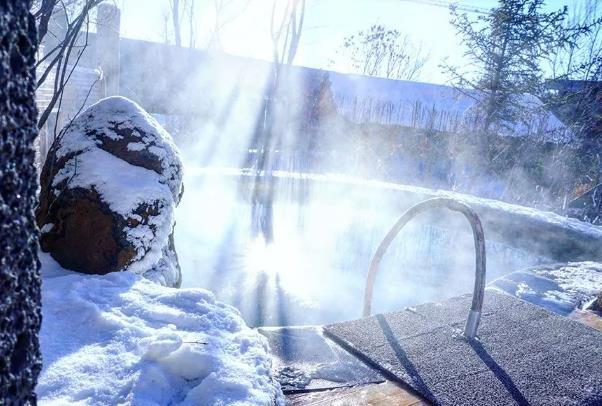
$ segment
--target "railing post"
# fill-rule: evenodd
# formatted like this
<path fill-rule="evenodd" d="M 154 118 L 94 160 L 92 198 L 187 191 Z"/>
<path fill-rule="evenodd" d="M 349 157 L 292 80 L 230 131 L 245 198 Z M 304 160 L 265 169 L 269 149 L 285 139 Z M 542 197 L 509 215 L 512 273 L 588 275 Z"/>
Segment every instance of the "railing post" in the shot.
<path fill-rule="evenodd" d="M 471 306 L 463 334 L 470 339 L 475 339 L 480 320 L 484 296 L 486 273 L 486 257 L 484 233 L 479 217 L 471 207 L 455 199 L 441 197 L 427 200 L 417 204 L 404 213 L 387 234 L 379 246 L 371 262 L 367 278 L 364 296 L 363 317 L 370 317 L 374 282 L 383 256 L 393 240 L 405 225 L 415 216 L 425 211 L 435 208 L 445 208 L 462 213 L 470 223 L 473 233 L 475 248 L 475 281 Z"/>

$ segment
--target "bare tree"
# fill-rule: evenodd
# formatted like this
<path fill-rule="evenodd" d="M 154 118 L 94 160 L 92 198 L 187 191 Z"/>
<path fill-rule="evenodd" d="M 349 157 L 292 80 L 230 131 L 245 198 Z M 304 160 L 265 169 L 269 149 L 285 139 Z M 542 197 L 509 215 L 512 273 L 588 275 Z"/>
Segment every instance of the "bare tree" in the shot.
<path fill-rule="evenodd" d="M 242 15 L 246 10 L 252 0 L 213 0 L 214 16 L 214 25 L 208 41 L 208 49 L 213 50 L 221 49 L 221 36 L 224 28 Z"/>
<path fill-rule="evenodd" d="M 396 30 L 389 29 L 381 25 L 373 25 L 367 30 L 363 30 L 358 33 L 345 38 L 342 52 L 344 57 L 349 59 L 354 70 L 365 75 L 387 77 L 385 78 L 411 80 L 416 78 L 428 59 L 428 55 L 424 53 L 421 47 L 414 45 L 408 36 Z"/>
<path fill-rule="evenodd" d="M 565 25 L 565 30 L 568 40 L 557 45 L 550 54 L 550 69 L 552 73 L 552 80 L 547 83 L 550 91 L 543 95 L 547 103 L 563 121 L 570 125 L 575 136 L 577 148 L 572 151 L 574 157 L 571 161 L 573 178 L 577 180 L 576 189 L 593 187 L 601 181 L 602 153 L 602 140 L 600 136 L 602 110 L 598 98 L 602 90 L 600 83 L 602 79 L 602 8 L 596 0 L 584 0 L 579 2 L 575 2 Z"/>
<path fill-rule="evenodd" d="M 165 43 L 168 44 L 173 30 L 173 39 L 176 46 L 181 47 L 185 42 L 186 35 L 188 35 L 188 48 L 194 48 L 195 44 L 195 27 L 196 23 L 195 18 L 195 5 L 197 0 L 169 0 L 168 4 L 169 8 L 164 10 L 163 21 L 164 25 Z M 171 30 L 169 29 L 169 25 L 171 25 Z"/>
<path fill-rule="evenodd" d="M 444 69 L 452 78 L 454 86 L 460 91 L 475 100 L 475 129 L 483 132 L 479 137 L 484 153 L 489 143 L 485 134 L 495 135 L 504 130 L 513 131 L 514 126 L 521 123 L 531 127 L 534 115 L 541 107 L 535 103 L 526 103 L 524 94 L 540 95 L 544 79 L 543 62 L 554 45 L 563 41 L 562 25 L 565 20 L 567 12 L 566 8 L 551 12 L 543 10 L 544 0 L 501 0 L 498 6 L 488 14 L 480 15 L 475 19 L 470 19 L 466 13 L 459 13 L 457 9 L 452 7 L 452 23 L 461 37 L 466 49 L 465 57 L 469 63 L 461 67 L 445 65 Z"/>
<path fill-rule="evenodd" d="M 103 0 L 40 0 L 33 3 L 32 11 L 38 27 L 38 40 L 41 42 L 50 35 L 52 35 L 51 48 L 45 50 L 44 55 L 39 58 L 36 63 L 36 69 L 41 71 L 37 81 L 37 88 L 41 87 L 48 80 L 53 80 L 53 90 L 49 103 L 40 114 L 38 120 L 38 128 L 42 128 L 46 123 L 50 115 L 55 108 L 60 109 L 65 88 L 88 45 L 88 36 L 90 25 L 90 11 Z M 62 23 L 64 28 L 61 33 L 49 31 L 49 24 L 52 18 L 58 17 L 64 19 Z"/>
<path fill-rule="evenodd" d="M 247 155 L 247 164 L 255 168 L 255 180 L 252 197 L 252 219 L 253 228 L 262 235 L 266 242 L 272 242 L 274 237 L 273 218 L 273 204 L 275 185 L 275 179 L 272 173 L 274 166 L 275 151 L 281 148 L 286 125 L 290 125 L 290 113 L 281 99 L 277 101 L 280 82 L 287 82 L 288 69 L 294 60 L 300 42 L 305 12 L 305 0 L 292 0 L 285 2 L 274 0 L 272 6 L 270 29 L 273 56 L 272 71 L 265 89 L 263 110 L 259 117 L 254 136 L 249 147 L 257 152 L 252 156 Z"/>
<path fill-rule="evenodd" d="M 180 9 L 180 0 L 170 0 L 170 6 L 172 13 L 172 18 L 174 34 L 175 44 L 177 46 L 182 46 L 181 32 Z"/>
<path fill-rule="evenodd" d="M 189 21 L 188 20 L 189 28 L 189 48 L 194 48 L 196 43 L 195 38 L 195 2 L 194 0 L 190 0 L 188 10 L 187 8 L 188 13 L 188 17 Z"/>
<path fill-rule="evenodd" d="M 588 81 L 601 80 L 602 50 L 602 8 L 596 0 L 585 0 L 580 2 L 574 2 L 571 12 L 565 23 L 565 29 L 567 40 L 557 44 L 550 52 L 549 62 L 553 78 Z"/>
<path fill-rule="evenodd" d="M 291 65 L 296 55 L 301 37 L 305 14 L 305 0 L 292 0 L 285 2 L 282 8 L 282 2 L 275 0 L 272 8 L 270 28 L 271 36 L 273 47 L 273 60 L 275 64 L 284 64 Z"/>

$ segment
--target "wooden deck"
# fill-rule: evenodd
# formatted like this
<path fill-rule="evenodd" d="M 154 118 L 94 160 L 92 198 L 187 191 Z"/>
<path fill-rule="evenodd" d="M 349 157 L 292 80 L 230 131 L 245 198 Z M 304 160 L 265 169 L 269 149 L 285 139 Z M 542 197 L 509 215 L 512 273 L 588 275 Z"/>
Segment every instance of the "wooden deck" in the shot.
<path fill-rule="evenodd" d="M 602 332 L 602 317 L 596 313 L 591 311 L 576 309 L 570 315 L 569 313 L 569 318 L 589 326 L 597 330 Z"/>
<path fill-rule="evenodd" d="M 385 383 L 364 385 L 300 394 L 287 395 L 287 405 L 296 406 L 349 406 L 353 405 L 394 406 L 416 406 L 429 405 L 429 403 L 393 382 L 387 380 Z"/>

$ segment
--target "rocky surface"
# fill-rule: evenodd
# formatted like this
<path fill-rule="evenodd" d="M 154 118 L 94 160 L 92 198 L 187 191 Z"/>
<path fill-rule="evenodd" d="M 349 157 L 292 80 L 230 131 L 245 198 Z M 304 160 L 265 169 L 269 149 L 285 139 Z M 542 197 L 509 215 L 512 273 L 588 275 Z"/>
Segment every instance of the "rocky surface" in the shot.
<path fill-rule="evenodd" d="M 41 320 L 40 303 L 40 287 L 37 233 L 33 210 L 36 204 L 37 178 L 33 145 L 37 134 L 36 120 L 37 116 L 34 100 L 35 79 L 33 66 L 36 47 L 36 32 L 33 20 L 28 10 L 29 2 L 18 0 L 0 0 L 0 180 L 0 284 L 0 405 L 17 405 L 36 404 L 34 389 L 42 364 L 38 338 Z"/>
<path fill-rule="evenodd" d="M 183 193 L 181 160 L 171 137 L 153 118 L 134 102 L 121 97 L 111 97 L 94 104 L 63 129 L 51 147 L 42 171 L 40 201 L 36 220 L 42 232 L 41 247 L 65 268 L 88 274 L 103 274 L 127 270 L 138 273 L 166 286 L 181 286 L 181 275 L 173 240 L 174 211 Z"/>

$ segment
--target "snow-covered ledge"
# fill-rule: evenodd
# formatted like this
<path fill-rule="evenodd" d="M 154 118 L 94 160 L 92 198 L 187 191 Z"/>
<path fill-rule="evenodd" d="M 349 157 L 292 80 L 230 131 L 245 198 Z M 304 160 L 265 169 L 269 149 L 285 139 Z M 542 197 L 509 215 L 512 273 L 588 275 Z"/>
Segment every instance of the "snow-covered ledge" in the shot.
<path fill-rule="evenodd" d="M 72 404 L 78 401 L 85 404 L 186 405 L 262 405 L 283 404 L 282 392 L 272 375 L 269 351 L 265 338 L 246 326 L 236 309 L 216 301 L 212 293 L 199 289 L 177 289 L 161 286 L 131 272 L 110 273 L 102 276 L 86 275 L 64 270 L 47 254 L 41 253 L 43 284 L 42 302 L 43 320 L 40 337 L 44 365 L 36 391 L 41 404 Z"/>

